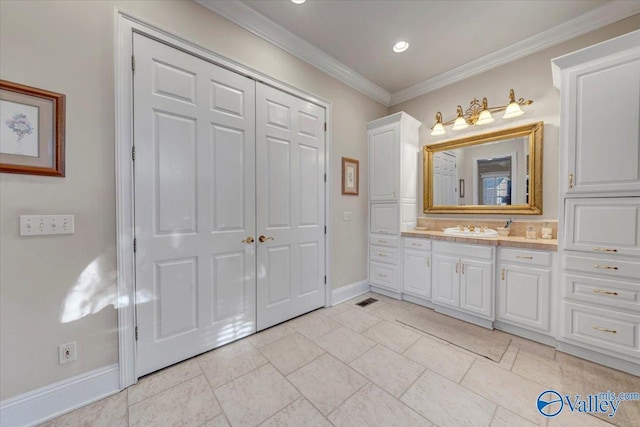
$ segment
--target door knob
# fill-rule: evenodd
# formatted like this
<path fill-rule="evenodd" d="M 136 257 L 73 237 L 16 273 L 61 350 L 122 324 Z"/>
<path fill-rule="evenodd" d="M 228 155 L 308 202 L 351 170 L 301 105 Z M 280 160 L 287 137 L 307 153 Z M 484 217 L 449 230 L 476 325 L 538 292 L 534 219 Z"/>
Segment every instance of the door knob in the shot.
<path fill-rule="evenodd" d="M 248 244 L 255 242 L 254 241 L 254 240 L 252 236 L 250 236 L 245 239 L 241 241 Z"/>
<path fill-rule="evenodd" d="M 272 237 L 266 237 L 263 235 L 261 235 L 258 240 L 262 243 L 269 240 L 274 240 L 274 238 Z"/>

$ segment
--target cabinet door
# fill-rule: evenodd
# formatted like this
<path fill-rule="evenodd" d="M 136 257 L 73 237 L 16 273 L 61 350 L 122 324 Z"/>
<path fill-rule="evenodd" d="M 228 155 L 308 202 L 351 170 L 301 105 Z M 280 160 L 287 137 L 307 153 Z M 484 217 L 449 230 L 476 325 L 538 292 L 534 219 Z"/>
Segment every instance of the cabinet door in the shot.
<path fill-rule="evenodd" d="M 566 221 L 565 244 L 566 249 L 599 254 L 640 256 L 640 198 L 634 197 L 627 198 L 586 198 L 566 199 Z"/>
<path fill-rule="evenodd" d="M 399 145 L 400 130 L 398 124 L 394 124 L 369 131 L 369 197 L 370 201 L 392 201 L 397 200 L 398 190 L 398 167 Z"/>
<path fill-rule="evenodd" d="M 370 205 L 370 233 L 389 234 L 397 234 L 399 230 L 398 209 L 398 203 L 376 203 Z"/>
<path fill-rule="evenodd" d="M 408 293 L 427 298 L 431 298 L 431 253 L 422 251 L 411 250 L 405 249 L 403 256 L 403 291 Z"/>
<path fill-rule="evenodd" d="M 460 263 L 460 258 L 436 254 L 433 254 L 432 258 L 433 262 L 433 280 L 432 282 L 433 302 L 458 308 L 460 299 L 459 279 Z"/>
<path fill-rule="evenodd" d="M 493 263 L 489 262 L 461 259 L 460 289 L 460 308 L 478 315 L 488 318 L 493 318 L 492 290 L 493 288 Z"/>
<path fill-rule="evenodd" d="M 589 66 L 577 69 L 569 73 L 569 118 L 567 125 L 569 147 L 569 187 L 566 193 L 578 193 L 595 192 L 611 194 L 615 192 L 640 190 L 640 58 L 635 54 L 600 61 Z"/>
<path fill-rule="evenodd" d="M 538 269 L 527 267 L 504 264 L 499 268 L 498 293 L 498 320 L 524 327 L 533 329 L 539 332 L 548 333 L 550 329 L 550 294 L 551 272 L 547 269 Z"/>

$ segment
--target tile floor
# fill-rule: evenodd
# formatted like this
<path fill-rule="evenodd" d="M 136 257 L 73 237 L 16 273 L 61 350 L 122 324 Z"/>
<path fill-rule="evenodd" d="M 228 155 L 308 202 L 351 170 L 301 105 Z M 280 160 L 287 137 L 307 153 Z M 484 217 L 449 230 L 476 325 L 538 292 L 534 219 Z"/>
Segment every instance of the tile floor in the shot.
<path fill-rule="evenodd" d="M 145 377 L 135 385 L 117 394 L 48 422 L 44 426 L 297 426 L 419 426 L 459 427 L 576 426 L 585 427 L 610 425 L 603 420 L 587 414 L 574 414 L 564 411 L 557 417 L 548 420 L 537 413 L 535 402 L 538 395 L 548 388 L 584 395 L 604 391 L 640 391 L 640 378 L 557 352 L 553 348 L 514 337 L 499 364 L 395 322 L 392 315 L 399 310 L 411 310 L 418 314 L 427 308 L 369 293 L 331 308 L 319 310 Z M 623 402 L 614 418 L 606 420 L 625 427 L 640 426 L 640 402 Z M 369 295 L 380 300 L 364 308 L 354 305 Z"/>

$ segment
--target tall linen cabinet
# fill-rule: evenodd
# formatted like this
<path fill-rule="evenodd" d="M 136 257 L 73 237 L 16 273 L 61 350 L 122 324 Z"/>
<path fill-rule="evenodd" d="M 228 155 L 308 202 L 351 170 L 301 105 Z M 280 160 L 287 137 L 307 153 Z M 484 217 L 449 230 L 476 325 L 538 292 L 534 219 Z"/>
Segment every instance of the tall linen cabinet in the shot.
<path fill-rule="evenodd" d="M 640 376 L 640 30 L 552 60 L 554 85 L 561 90 L 559 239 L 560 249 L 560 318 L 557 349 L 635 374 Z"/>
<path fill-rule="evenodd" d="M 423 124 L 403 111 L 371 122 L 367 124 L 368 133 L 369 171 L 368 175 L 369 189 L 369 245 L 368 249 L 369 259 L 368 278 L 373 290 L 399 298 L 402 278 L 400 241 L 402 232 L 415 228 L 417 219 L 417 203 L 419 144 L 419 128 Z"/>

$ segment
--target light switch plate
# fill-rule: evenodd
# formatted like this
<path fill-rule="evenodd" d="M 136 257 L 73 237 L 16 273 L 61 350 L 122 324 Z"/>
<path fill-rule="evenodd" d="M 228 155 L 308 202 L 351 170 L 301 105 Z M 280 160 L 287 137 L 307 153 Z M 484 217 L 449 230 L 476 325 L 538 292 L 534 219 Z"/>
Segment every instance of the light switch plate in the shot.
<path fill-rule="evenodd" d="M 50 235 L 61 234 L 74 234 L 74 215 L 20 215 L 20 236 Z"/>
<path fill-rule="evenodd" d="M 352 212 L 350 211 L 344 211 L 343 216 L 343 220 L 346 221 L 351 221 L 352 219 Z"/>

